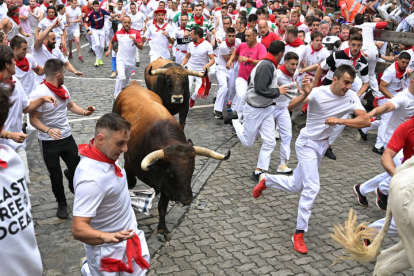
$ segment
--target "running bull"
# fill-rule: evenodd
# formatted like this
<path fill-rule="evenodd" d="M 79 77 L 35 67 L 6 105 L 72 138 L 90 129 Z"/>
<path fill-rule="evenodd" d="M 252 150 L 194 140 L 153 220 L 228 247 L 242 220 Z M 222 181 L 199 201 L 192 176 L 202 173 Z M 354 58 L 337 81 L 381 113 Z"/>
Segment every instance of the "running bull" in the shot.
<path fill-rule="evenodd" d="M 186 119 L 189 109 L 189 102 L 190 96 L 188 75 L 191 75 L 199 77 L 204 77 L 207 75 L 207 71 L 204 73 L 186 69 L 177 64 L 165 59 L 159 58 L 148 65 L 145 70 L 145 80 L 147 88 L 157 94 L 162 100 L 163 105 L 165 106 L 172 115 L 179 113 L 179 123 L 184 130 Z"/>
<path fill-rule="evenodd" d="M 135 80 L 117 96 L 112 112 L 118 113 L 132 124 L 131 129 L 131 138 L 128 143 L 128 151 L 124 153 L 125 167 L 129 190 L 136 185 L 136 177 L 154 189 L 161 195 L 158 205 L 159 217 L 158 234 L 163 235 L 165 239 L 169 239 L 169 231 L 166 226 L 165 218 L 169 201 L 174 201 L 184 205 L 190 205 L 193 199 L 191 181 L 194 170 L 196 155 L 209 157 L 219 160 L 227 160 L 230 156 L 230 150 L 225 156 L 209 149 L 194 146 L 191 140 L 187 141 L 183 129 L 176 120 L 163 105 L 161 98 L 154 93 L 140 86 Z"/>

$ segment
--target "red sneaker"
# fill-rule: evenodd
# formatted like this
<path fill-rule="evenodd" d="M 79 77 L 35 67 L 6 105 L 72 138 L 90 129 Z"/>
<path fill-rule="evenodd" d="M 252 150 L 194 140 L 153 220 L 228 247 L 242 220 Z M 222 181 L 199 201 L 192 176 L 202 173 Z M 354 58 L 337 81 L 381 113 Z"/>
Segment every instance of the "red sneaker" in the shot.
<path fill-rule="evenodd" d="M 260 196 L 263 190 L 267 189 L 267 187 L 265 185 L 265 174 L 261 174 L 259 178 L 259 182 L 255 187 L 253 190 L 253 196 L 256 200 Z"/>
<path fill-rule="evenodd" d="M 194 100 L 191 98 L 190 97 L 189 106 L 191 109 L 195 104 L 195 100 Z"/>
<path fill-rule="evenodd" d="M 307 249 L 306 245 L 304 241 L 304 233 L 300 233 L 298 234 L 294 234 L 292 238 L 292 240 L 294 244 L 294 249 L 298 252 L 302 254 L 307 254 Z"/>

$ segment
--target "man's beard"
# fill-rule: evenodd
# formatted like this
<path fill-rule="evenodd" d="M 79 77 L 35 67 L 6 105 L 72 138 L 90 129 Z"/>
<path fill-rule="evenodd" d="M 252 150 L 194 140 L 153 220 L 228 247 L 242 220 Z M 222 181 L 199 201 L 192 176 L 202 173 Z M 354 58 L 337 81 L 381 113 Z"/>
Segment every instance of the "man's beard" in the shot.
<path fill-rule="evenodd" d="M 130 28 L 131 27 L 127 26 L 123 28 L 127 31 L 131 30 L 130 29 Z"/>
<path fill-rule="evenodd" d="M 47 44 L 48 48 L 53 49 L 55 49 L 55 44 L 57 43 L 48 42 Z"/>

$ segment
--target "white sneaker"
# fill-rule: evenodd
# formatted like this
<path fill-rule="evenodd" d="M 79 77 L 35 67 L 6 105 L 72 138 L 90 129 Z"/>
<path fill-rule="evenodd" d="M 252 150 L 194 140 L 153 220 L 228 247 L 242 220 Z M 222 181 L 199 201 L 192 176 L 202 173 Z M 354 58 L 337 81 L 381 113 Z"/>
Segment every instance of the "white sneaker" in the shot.
<path fill-rule="evenodd" d="M 292 172 L 292 169 L 287 166 L 287 162 L 286 164 L 282 164 L 284 165 L 278 167 L 277 172 L 282 173 L 288 173 Z"/>

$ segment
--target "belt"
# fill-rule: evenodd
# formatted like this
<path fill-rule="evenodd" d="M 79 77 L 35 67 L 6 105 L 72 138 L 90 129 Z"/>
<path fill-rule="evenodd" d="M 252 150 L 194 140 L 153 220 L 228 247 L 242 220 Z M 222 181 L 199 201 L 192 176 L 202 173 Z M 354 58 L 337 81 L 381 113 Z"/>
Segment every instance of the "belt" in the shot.
<path fill-rule="evenodd" d="M 187 51 L 181 50 L 177 48 L 176 47 L 176 51 L 179 51 L 183 53 L 187 53 Z"/>

